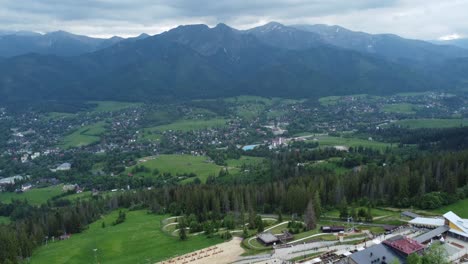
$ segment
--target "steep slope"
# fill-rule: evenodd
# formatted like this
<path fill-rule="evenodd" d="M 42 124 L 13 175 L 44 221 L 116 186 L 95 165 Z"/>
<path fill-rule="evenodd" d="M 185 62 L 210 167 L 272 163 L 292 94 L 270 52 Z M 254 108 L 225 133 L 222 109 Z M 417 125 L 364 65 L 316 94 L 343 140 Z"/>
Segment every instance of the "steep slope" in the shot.
<path fill-rule="evenodd" d="M 468 39 L 466 38 L 460 38 L 462 39 L 446 40 L 440 41 L 442 40 L 432 41 L 432 42 L 439 45 L 449 45 L 456 46 L 461 48 L 468 49 Z"/>
<path fill-rule="evenodd" d="M 361 93 L 383 94 L 404 91 L 413 91 L 426 90 L 438 86 L 425 76 L 404 66 L 353 51 L 322 45 L 304 49 L 291 49 L 276 47 L 265 43 L 252 34 L 238 31 L 221 24 L 212 29 L 201 25 L 179 27 L 163 34 L 130 41 L 121 41 L 109 48 L 75 57 L 61 57 L 41 55 L 26 55 L 0 61 L 0 100 L 16 100 L 29 98 L 31 100 L 69 99 L 80 100 L 101 99 L 112 100 L 159 100 L 163 98 L 196 98 L 217 97 L 247 94 L 267 96 L 303 97 Z"/>

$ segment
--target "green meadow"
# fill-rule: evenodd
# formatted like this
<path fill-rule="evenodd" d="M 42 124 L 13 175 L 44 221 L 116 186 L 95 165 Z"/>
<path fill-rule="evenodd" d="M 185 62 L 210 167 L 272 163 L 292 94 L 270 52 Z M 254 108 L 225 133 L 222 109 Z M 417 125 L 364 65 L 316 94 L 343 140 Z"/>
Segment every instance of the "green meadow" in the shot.
<path fill-rule="evenodd" d="M 389 113 L 408 114 L 415 114 L 417 110 L 421 108 L 421 106 L 407 103 L 400 103 L 398 104 L 387 104 L 382 107 L 382 111 Z"/>
<path fill-rule="evenodd" d="M 307 140 L 310 141 L 318 142 L 321 147 L 339 146 L 354 147 L 358 147 L 360 146 L 368 148 L 372 148 L 382 150 L 386 149 L 388 147 L 392 147 L 392 144 L 381 142 L 357 138 L 347 137 L 324 136 L 318 136 L 317 141 L 311 140 Z"/>
<path fill-rule="evenodd" d="M 400 120 L 393 123 L 391 124 L 395 125 L 409 128 L 413 129 L 424 128 L 448 128 L 457 127 L 468 126 L 468 119 L 403 119 L 405 120 Z"/>
<path fill-rule="evenodd" d="M 10 223 L 10 219 L 9 217 L 1 216 L 0 217 L 0 224 L 8 224 Z"/>
<path fill-rule="evenodd" d="M 155 169 L 158 169 L 160 173 L 171 173 L 174 177 L 178 174 L 184 174 L 195 173 L 199 179 L 203 182 L 205 182 L 209 175 L 217 176 L 220 171 L 223 167 L 217 165 L 211 162 L 209 162 L 209 158 L 205 156 L 179 155 L 160 155 L 153 159 L 149 159 L 145 162 L 139 163 L 138 166 L 142 165 L 148 168 L 152 171 Z M 149 173 L 139 173 L 135 175 L 139 176 L 152 176 L 151 172 Z M 133 167 L 127 168 L 127 173 L 129 173 Z"/>
<path fill-rule="evenodd" d="M 84 126 L 67 135 L 63 138 L 61 142 L 60 147 L 64 148 L 68 148 L 86 146 L 100 141 L 100 137 L 106 130 L 104 121 L 90 125 Z"/>
<path fill-rule="evenodd" d="M 185 241 L 181 241 L 176 237 L 168 235 L 162 231 L 161 221 L 168 216 L 165 216 L 149 214 L 145 211 L 130 211 L 126 212 L 126 221 L 113 227 L 112 222 L 117 218 L 118 212 L 116 211 L 112 213 L 104 216 L 99 220 L 91 224 L 87 230 L 80 234 L 73 234 L 71 238 L 67 240 L 50 243 L 46 246 L 41 247 L 33 253 L 30 263 L 33 264 L 52 263 L 59 264 L 65 263 L 69 264 L 108 263 L 116 264 L 131 263 L 152 263 L 197 250 L 223 242 L 218 238 L 208 238 L 202 235 L 196 236 L 191 236 Z M 102 227 L 102 222 L 105 222 L 106 228 Z"/>
<path fill-rule="evenodd" d="M 62 189 L 63 185 L 55 185 L 57 186 L 52 186 L 44 188 L 34 188 L 23 193 L 5 192 L 0 193 L 0 202 L 5 203 L 11 203 L 12 199 L 19 200 L 27 200 L 31 204 L 35 205 L 39 205 L 45 203 L 50 199 L 54 197 L 63 193 Z"/>
<path fill-rule="evenodd" d="M 461 200 L 454 203 L 437 209 L 431 210 L 431 212 L 441 214 L 441 215 L 446 213 L 450 211 L 452 211 L 458 215 L 462 218 L 468 218 L 468 199 L 463 199 L 465 200 Z"/>

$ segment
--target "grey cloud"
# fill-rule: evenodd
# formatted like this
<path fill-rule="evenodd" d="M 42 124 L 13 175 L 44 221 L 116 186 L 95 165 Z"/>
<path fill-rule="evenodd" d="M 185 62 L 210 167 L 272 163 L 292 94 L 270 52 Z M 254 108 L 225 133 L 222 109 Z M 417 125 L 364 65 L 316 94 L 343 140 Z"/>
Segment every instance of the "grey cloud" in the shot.
<path fill-rule="evenodd" d="M 468 31 L 465 27 L 467 20 L 462 10 L 468 10 L 468 2 L 461 0 L 448 1 L 428 0 L 353 0 L 187 0 L 20 0 L 0 0 L 0 30 L 29 30 L 45 32 L 62 29 L 75 33 L 93 35 L 137 35 L 142 32 L 155 34 L 180 24 L 203 23 L 211 25 L 222 22 L 241 29 L 261 24 L 273 20 L 287 24 L 322 23 L 337 24 L 356 30 L 368 31 L 374 33 L 389 32 L 415 38 L 435 39 L 443 35 L 456 34 L 465 35 Z"/>

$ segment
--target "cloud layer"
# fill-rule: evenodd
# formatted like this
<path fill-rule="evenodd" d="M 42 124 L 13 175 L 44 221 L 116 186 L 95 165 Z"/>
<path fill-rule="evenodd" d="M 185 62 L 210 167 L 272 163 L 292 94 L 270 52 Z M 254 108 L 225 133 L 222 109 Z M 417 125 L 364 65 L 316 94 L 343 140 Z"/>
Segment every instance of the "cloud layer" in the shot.
<path fill-rule="evenodd" d="M 468 8 L 468 1 L 462 0 L 441 1 L 435 0 L 301 0 L 105 0 L 0 0 L 0 30 L 26 30 L 44 32 L 64 30 L 80 34 L 105 37 L 114 35 L 127 36 L 134 36 L 144 32 L 151 34 L 156 34 L 182 24 L 202 23 L 212 25 L 222 22 L 234 27 L 242 29 L 260 25 L 272 21 L 276 21 L 286 24 L 337 24 L 351 29 L 373 33 L 395 33 L 409 38 L 430 39 L 438 39 L 445 36 L 468 36 L 468 17 L 465 12 Z"/>

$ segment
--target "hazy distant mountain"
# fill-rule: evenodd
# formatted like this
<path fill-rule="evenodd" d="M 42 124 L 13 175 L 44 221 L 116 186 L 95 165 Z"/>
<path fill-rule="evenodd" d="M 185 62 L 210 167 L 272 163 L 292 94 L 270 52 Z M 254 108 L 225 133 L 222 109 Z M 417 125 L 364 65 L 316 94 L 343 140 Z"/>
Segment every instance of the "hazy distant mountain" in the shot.
<path fill-rule="evenodd" d="M 61 56 L 73 56 L 96 51 L 111 46 L 124 39 L 119 37 L 115 37 L 108 39 L 102 39 L 72 34 L 64 31 L 57 31 L 42 35 L 42 34 L 31 32 L 3 32 L 0 36 L 0 56 L 9 57 L 31 53 L 44 54 L 51 54 Z"/>
<path fill-rule="evenodd" d="M 294 28 L 318 34 L 323 42 L 339 47 L 384 57 L 384 58 L 396 61 L 406 61 L 404 60 L 431 62 L 435 61 L 438 62 L 448 59 L 462 57 L 468 57 L 468 50 L 462 49 L 457 47 L 436 45 L 425 41 L 408 39 L 402 38 L 396 35 L 390 34 L 370 34 L 362 32 L 355 32 L 339 26 L 317 25 L 293 25 Z"/>
<path fill-rule="evenodd" d="M 468 39 L 466 38 L 461 38 L 463 39 L 445 40 L 444 41 L 438 40 L 432 42 L 439 45 L 449 45 L 456 46 L 461 48 L 468 49 Z"/>
<path fill-rule="evenodd" d="M 287 41 L 278 42 L 274 45 L 267 44 L 265 38 L 255 37 L 261 33 L 240 31 L 221 24 L 213 28 L 202 25 L 182 26 L 158 35 L 137 40 L 121 41 L 105 49 L 75 57 L 60 57 L 48 55 L 24 55 L 0 61 L 0 100 L 30 100 L 71 99 L 85 100 L 96 99 L 133 100 L 156 100 L 164 97 L 191 98 L 219 97 L 246 94 L 303 98 L 356 93 L 386 94 L 404 91 L 419 91 L 440 88 L 439 84 L 423 73 L 412 70 L 405 65 L 391 62 L 381 58 L 341 48 L 313 43 L 312 47 L 301 49 L 281 48 Z"/>

